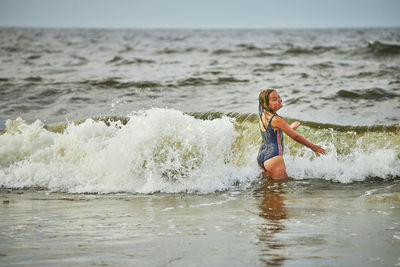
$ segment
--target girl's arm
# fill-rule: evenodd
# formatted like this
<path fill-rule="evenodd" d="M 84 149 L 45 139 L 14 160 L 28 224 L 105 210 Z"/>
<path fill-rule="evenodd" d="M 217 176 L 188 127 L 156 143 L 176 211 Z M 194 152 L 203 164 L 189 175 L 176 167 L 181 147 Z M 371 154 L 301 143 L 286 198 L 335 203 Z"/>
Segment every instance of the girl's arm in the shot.
<path fill-rule="evenodd" d="M 276 116 L 271 122 L 271 126 L 275 128 L 279 128 L 291 138 L 297 142 L 303 145 L 308 147 L 312 150 L 319 156 L 319 154 L 326 154 L 325 150 L 320 146 L 316 145 L 312 143 L 307 140 L 302 136 L 295 131 L 300 124 L 301 123 L 293 123 L 291 128 L 285 120 L 280 117 Z"/>

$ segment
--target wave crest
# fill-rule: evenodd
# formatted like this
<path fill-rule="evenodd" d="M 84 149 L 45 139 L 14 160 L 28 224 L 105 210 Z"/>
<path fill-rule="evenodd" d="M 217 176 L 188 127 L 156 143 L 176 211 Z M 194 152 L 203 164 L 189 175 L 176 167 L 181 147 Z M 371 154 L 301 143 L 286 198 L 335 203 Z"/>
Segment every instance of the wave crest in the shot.
<path fill-rule="evenodd" d="M 392 44 L 379 41 L 370 41 L 367 47 L 367 50 L 368 52 L 378 56 L 398 56 L 400 53 L 400 45 L 398 44 Z"/>
<path fill-rule="evenodd" d="M 188 114 L 176 110 L 162 109 L 151 109 L 133 113 L 127 117 L 110 117 L 89 119 L 72 123 L 47 126 L 39 121 L 29 124 L 20 119 L 14 121 L 8 120 L 4 132 L 0 137 L 0 186 L 10 188 L 46 188 L 53 191 L 102 193 L 119 192 L 144 193 L 163 192 L 173 193 L 180 192 L 196 192 L 207 193 L 247 187 L 259 179 L 260 170 L 257 165 L 256 157 L 261 140 L 256 114 L 209 112 L 200 112 Z M 400 177 L 400 130 L 399 126 L 352 127 L 305 122 L 297 131 L 312 142 L 324 146 L 327 150 L 327 155 L 317 158 L 310 150 L 285 137 L 285 157 L 289 176 L 298 179 L 325 179 L 345 183 L 364 180 L 374 176 L 384 179 Z"/>
<path fill-rule="evenodd" d="M 122 191 L 136 193 L 169 192 L 199 192 L 206 193 L 224 190 L 239 186 L 248 186 L 257 175 L 258 170 L 250 167 L 245 153 L 254 154 L 254 151 L 239 151 L 233 148 L 239 135 L 234 129 L 234 121 L 228 117 L 212 120 L 199 120 L 175 110 L 153 109 L 132 114 L 125 125 L 120 122 L 110 122 L 109 127 L 103 122 L 90 119 L 76 125 L 70 123 L 62 133 L 47 132 L 40 120 L 30 125 L 20 119 L 14 122 L 8 121 L 5 133 L 0 136 L 1 157 L 0 186 L 11 188 L 39 187 L 57 191 L 109 193 Z"/>
<path fill-rule="evenodd" d="M 396 97 L 400 97 L 400 95 L 398 95 L 382 88 L 375 87 L 373 88 L 366 89 L 350 90 L 352 91 L 346 90 L 341 90 L 336 93 L 336 97 L 352 99 L 370 99 L 379 100 Z"/>

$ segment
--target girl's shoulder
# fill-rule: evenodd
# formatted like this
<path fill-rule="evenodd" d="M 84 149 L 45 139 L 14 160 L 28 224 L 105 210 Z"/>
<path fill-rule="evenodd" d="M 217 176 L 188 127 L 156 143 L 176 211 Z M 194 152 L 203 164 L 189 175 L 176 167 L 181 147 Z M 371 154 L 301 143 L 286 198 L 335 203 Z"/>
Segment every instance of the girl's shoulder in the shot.
<path fill-rule="evenodd" d="M 281 117 L 277 114 L 273 114 L 275 115 L 271 116 L 270 122 L 272 127 L 275 128 L 281 128 L 279 127 L 285 124 L 287 124 L 287 122 Z"/>

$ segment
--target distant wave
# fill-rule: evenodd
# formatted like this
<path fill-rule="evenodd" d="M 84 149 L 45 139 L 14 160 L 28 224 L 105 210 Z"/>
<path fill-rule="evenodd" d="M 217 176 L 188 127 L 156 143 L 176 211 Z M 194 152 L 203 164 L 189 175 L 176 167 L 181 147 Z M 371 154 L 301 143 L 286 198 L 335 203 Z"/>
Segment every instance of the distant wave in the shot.
<path fill-rule="evenodd" d="M 283 63 L 275 62 L 277 63 L 272 63 L 264 65 L 259 65 L 255 68 L 253 69 L 253 73 L 262 72 L 271 72 L 281 70 L 287 67 L 292 67 L 295 65 L 287 63 Z"/>
<path fill-rule="evenodd" d="M 176 86 L 180 87 L 187 86 L 192 86 L 213 85 L 221 85 L 229 83 L 245 83 L 250 81 L 246 79 L 238 79 L 231 76 L 227 76 L 225 77 L 218 77 L 215 79 L 207 79 L 200 77 L 192 77 L 178 81 L 177 83 L 171 84 L 168 86 Z"/>
<path fill-rule="evenodd" d="M 233 50 L 227 49 L 219 49 L 215 50 L 211 53 L 214 55 L 221 55 L 233 53 Z"/>
<path fill-rule="evenodd" d="M 374 87 L 375 88 L 365 89 L 345 90 L 340 90 L 336 93 L 335 97 L 351 99 L 373 99 L 378 100 L 396 97 L 400 97 L 400 95 L 394 93 L 382 88 Z"/>
<path fill-rule="evenodd" d="M 243 44 L 239 44 L 235 46 L 244 50 L 253 51 L 259 51 L 263 50 L 263 49 L 252 44 L 248 44 L 244 43 Z"/>
<path fill-rule="evenodd" d="M 347 75 L 344 77 L 349 78 L 374 78 L 389 77 L 389 78 L 393 77 L 398 73 L 400 72 L 400 68 L 396 68 L 394 67 L 390 68 L 386 67 L 382 67 L 382 68 L 376 71 L 362 71 L 358 73 Z"/>
<path fill-rule="evenodd" d="M 34 77 L 28 77 L 24 79 L 25 81 L 32 82 L 41 82 L 43 80 L 42 77 L 36 76 Z"/>
<path fill-rule="evenodd" d="M 400 44 L 394 44 L 386 43 L 379 41 L 370 41 L 368 44 L 366 51 L 367 52 L 377 56 L 399 56 L 400 54 Z"/>
<path fill-rule="evenodd" d="M 189 47 L 185 48 L 167 48 L 160 50 L 157 51 L 158 54 L 176 54 L 189 53 L 196 52 L 203 53 L 207 53 L 208 51 L 208 49 L 201 48 L 195 47 Z"/>
<path fill-rule="evenodd" d="M 156 62 L 154 60 L 139 58 L 135 58 L 131 60 L 127 60 L 121 57 L 117 56 L 114 57 L 114 58 L 106 62 L 108 64 L 114 64 L 117 66 L 127 65 L 136 64 L 151 64 Z"/>
<path fill-rule="evenodd" d="M 333 46 L 314 46 L 312 47 L 296 47 L 290 48 L 284 51 L 283 54 L 295 55 L 310 54 L 321 54 L 323 53 L 332 51 L 337 50 L 337 48 Z"/>
<path fill-rule="evenodd" d="M 69 67 L 73 67 L 82 66 L 88 64 L 89 60 L 85 57 L 80 56 L 76 55 L 71 55 L 69 58 L 70 60 L 64 64 L 64 66 Z"/>
<path fill-rule="evenodd" d="M 85 85 L 89 85 L 98 88 L 114 88 L 118 89 L 131 88 L 149 88 L 172 87 L 199 86 L 208 85 L 220 85 L 232 83 L 245 83 L 250 80 L 244 79 L 238 79 L 234 77 L 230 76 L 225 76 L 213 78 L 212 79 L 195 76 L 184 79 L 163 83 L 154 82 L 150 81 L 129 81 L 125 82 L 116 77 L 113 77 L 101 80 L 87 80 L 78 83 Z"/>
<path fill-rule="evenodd" d="M 154 82 L 150 81 L 130 82 L 123 82 L 121 81 L 117 78 L 106 78 L 108 79 L 100 80 L 89 80 L 80 82 L 80 84 L 89 85 L 96 87 L 103 88 L 114 88 L 118 89 L 134 87 L 139 88 L 158 87 L 162 86 L 161 84 Z"/>
<path fill-rule="evenodd" d="M 0 51 L 2 51 L 6 53 L 16 53 L 14 54 L 23 53 L 27 53 L 36 54 L 32 57 L 34 58 L 28 58 L 28 60 L 39 59 L 38 54 L 42 55 L 45 54 L 52 54 L 63 53 L 61 52 L 63 51 L 59 50 L 44 48 L 40 47 L 40 48 L 29 47 L 21 46 L 15 45 L 17 46 L 0 46 Z"/>

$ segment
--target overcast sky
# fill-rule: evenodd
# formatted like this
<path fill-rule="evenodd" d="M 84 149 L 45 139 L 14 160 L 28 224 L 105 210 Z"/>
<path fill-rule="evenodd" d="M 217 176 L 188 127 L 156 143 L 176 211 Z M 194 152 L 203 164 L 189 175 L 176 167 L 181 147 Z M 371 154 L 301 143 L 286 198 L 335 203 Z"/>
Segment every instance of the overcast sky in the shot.
<path fill-rule="evenodd" d="M 0 0 L 0 26 L 37 27 L 74 27 L 107 28 L 302 28 L 385 27 L 400 27 L 400 0 L 242 0 L 103 0 Z"/>

